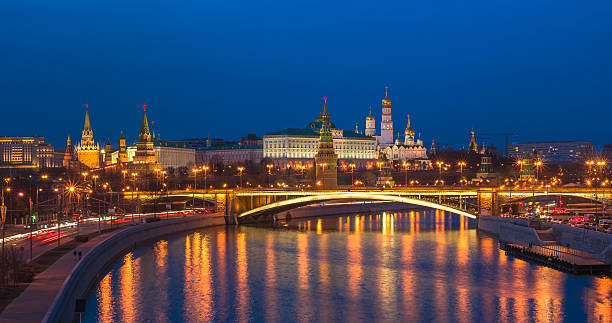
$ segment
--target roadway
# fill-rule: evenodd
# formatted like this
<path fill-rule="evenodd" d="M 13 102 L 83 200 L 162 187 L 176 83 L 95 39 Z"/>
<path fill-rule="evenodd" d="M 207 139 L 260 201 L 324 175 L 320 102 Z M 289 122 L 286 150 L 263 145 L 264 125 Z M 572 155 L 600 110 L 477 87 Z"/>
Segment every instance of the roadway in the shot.
<path fill-rule="evenodd" d="M 5 247 L 14 246 L 22 250 L 25 262 L 35 259 L 46 252 L 51 250 L 72 240 L 78 235 L 86 235 L 111 228 L 111 222 L 110 218 L 104 220 L 97 217 L 89 217 L 80 220 L 77 226 L 77 221 L 65 222 L 61 222 L 58 236 L 58 227 L 57 223 L 52 223 L 38 224 L 39 228 L 33 228 L 31 235 L 29 229 L 23 229 L 13 230 L 5 235 Z M 122 227 L 141 223 L 146 218 L 156 215 L 162 220 L 169 218 L 173 218 L 186 216 L 196 213 L 191 211 L 179 212 L 174 211 L 166 213 L 128 214 L 112 218 L 112 228 Z"/>

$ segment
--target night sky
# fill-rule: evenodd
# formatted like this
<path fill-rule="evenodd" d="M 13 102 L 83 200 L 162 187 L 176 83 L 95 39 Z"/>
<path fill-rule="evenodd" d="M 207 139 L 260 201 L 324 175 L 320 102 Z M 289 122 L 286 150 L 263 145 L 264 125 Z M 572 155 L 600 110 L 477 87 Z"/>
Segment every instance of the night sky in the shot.
<path fill-rule="evenodd" d="M 116 146 L 121 129 L 129 141 L 137 139 L 143 102 L 150 106 L 149 120 L 155 120 L 155 128 L 165 140 L 208 136 L 236 139 L 250 131 L 260 135 L 288 127 L 303 127 L 319 114 L 323 95 L 327 97 L 332 121 L 341 128 L 354 129 L 356 120 L 362 130 L 369 105 L 373 105 L 377 123 L 380 127 L 380 105 L 385 85 L 390 85 L 395 131 L 404 132 L 407 114 L 411 114 L 413 126 L 428 146 L 433 136 L 440 143 L 456 147 L 467 146 L 471 127 L 480 133 L 514 132 L 520 134 L 513 141 L 592 140 L 599 146 L 612 142 L 610 124 L 612 117 L 612 0 L 567 1 L 559 0 L 498 0 L 342 1 L 233 1 L 223 0 L 151 1 L 18 0 L 0 2 L 0 106 L 3 120 L 0 135 L 41 135 L 60 148 L 69 132 L 75 140 L 81 136 L 85 103 L 89 104 L 94 136 L 102 145 L 109 136 Z"/>

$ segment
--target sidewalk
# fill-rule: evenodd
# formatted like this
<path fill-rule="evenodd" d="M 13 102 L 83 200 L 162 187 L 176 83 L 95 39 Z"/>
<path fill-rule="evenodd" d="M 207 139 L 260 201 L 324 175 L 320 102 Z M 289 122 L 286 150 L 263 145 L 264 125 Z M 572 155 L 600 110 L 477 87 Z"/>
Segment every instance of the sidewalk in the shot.
<path fill-rule="evenodd" d="M 41 322 L 49 309 L 66 278 L 77 263 L 72 252 L 68 252 L 45 271 L 37 275 L 25 290 L 4 309 L 0 315 L 0 322 Z M 103 234 L 95 237 L 74 249 L 76 252 L 81 251 L 84 256 L 91 248 L 110 236 L 120 231 L 119 230 Z"/>

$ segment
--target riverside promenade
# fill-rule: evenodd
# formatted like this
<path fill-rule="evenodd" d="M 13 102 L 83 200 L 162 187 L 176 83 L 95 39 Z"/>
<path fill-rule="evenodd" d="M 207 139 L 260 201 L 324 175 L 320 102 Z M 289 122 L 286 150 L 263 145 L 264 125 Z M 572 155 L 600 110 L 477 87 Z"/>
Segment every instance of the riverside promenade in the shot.
<path fill-rule="evenodd" d="M 74 298 L 85 292 L 87 287 L 105 266 L 123 251 L 133 247 L 135 243 L 186 230 L 225 224 L 224 216 L 217 214 L 207 214 L 205 215 L 195 215 L 124 227 L 111 232 L 100 234 L 79 245 L 74 249 L 60 257 L 56 262 L 44 271 L 36 275 L 26 289 L 5 308 L 0 315 L 0 322 L 55 322 L 71 321 L 70 314 L 74 312 Z M 81 259 L 75 259 L 73 251 L 82 253 Z M 123 243 L 121 238 L 127 236 L 133 238 Z"/>

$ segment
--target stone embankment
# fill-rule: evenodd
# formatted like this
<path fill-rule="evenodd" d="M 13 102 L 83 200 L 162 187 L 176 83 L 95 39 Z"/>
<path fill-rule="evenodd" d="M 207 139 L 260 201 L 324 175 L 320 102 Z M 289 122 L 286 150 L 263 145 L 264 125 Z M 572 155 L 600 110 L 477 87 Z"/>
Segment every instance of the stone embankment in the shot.
<path fill-rule="evenodd" d="M 84 298 L 89 290 L 97 281 L 107 266 L 122 253 L 140 243 L 167 235 L 211 226 L 226 225 L 226 220 L 224 216 L 212 215 L 201 215 L 143 224 L 122 230 L 104 240 L 88 251 L 77 264 L 64 282 L 53 303 L 48 310 L 43 322 L 72 322 L 75 314 L 75 306 L 77 299 Z"/>
<path fill-rule="evenodd" d="M 514 244 L 543 246 L 546 245 L 556 245 L 586 252 L 592 254 L 594 258 L 608 264 L 612 264 L 612 235 L 605 233 L 582 229 L 560 224 L 553 224 L 551 229 L 538 231 L 530 227 L 527 219 L 521 219 L 507 218 L 488 216 L 480 216 L 478 220 L 478 229 L 498 237 L 501 241 Z"/>

